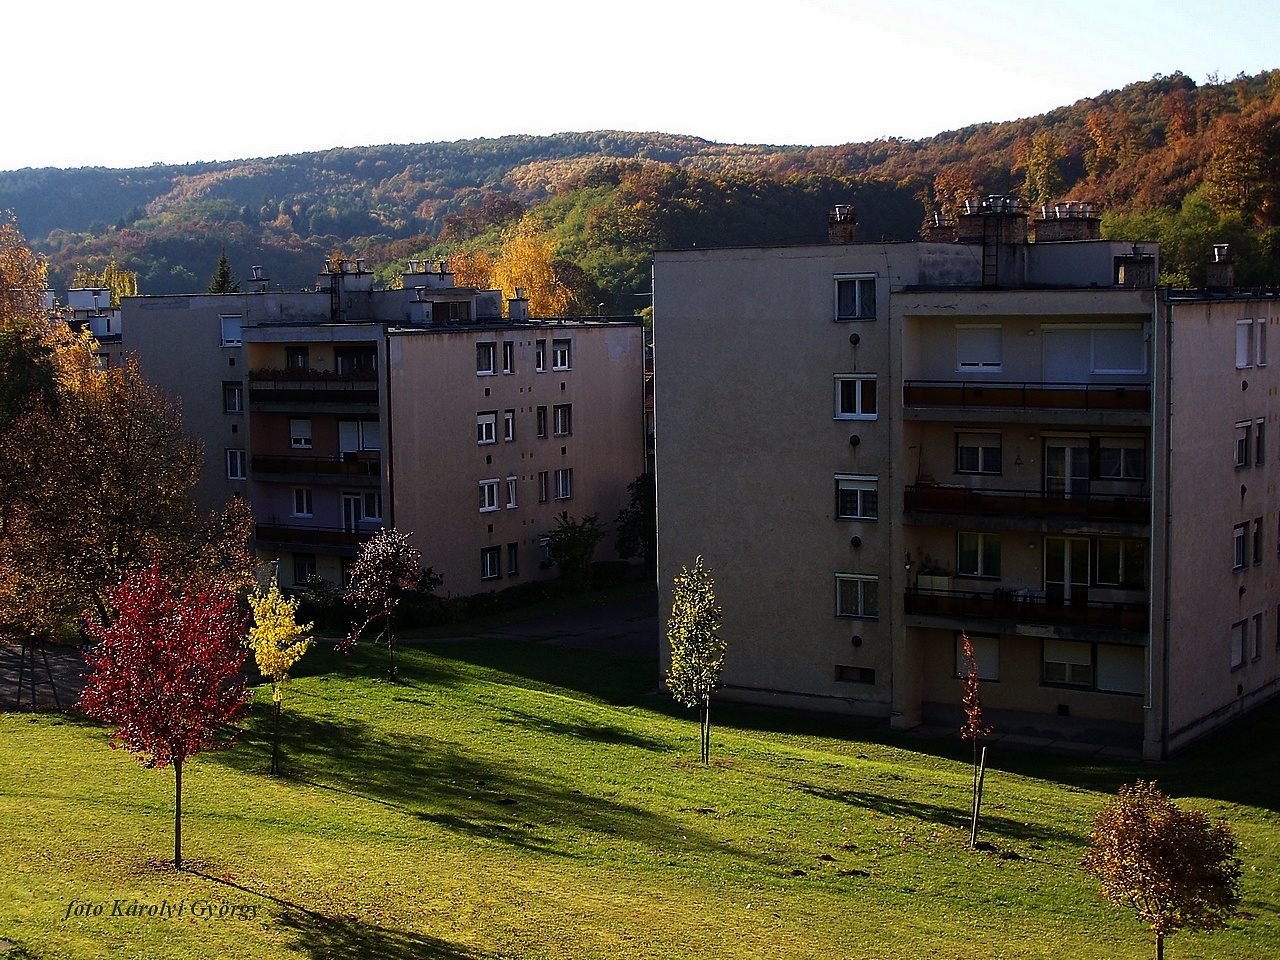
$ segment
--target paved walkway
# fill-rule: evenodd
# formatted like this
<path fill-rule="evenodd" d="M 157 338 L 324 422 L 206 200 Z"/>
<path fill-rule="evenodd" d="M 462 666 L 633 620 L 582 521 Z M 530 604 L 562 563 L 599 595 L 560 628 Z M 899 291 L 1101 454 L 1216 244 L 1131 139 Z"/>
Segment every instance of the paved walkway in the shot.
<path fill-rule="evenodd" d="M 41 710 L 67 709 L 78 700 L 83 683 L 82 673 L 86 667 L 77 647 L 48 645 L 35 650 L 35 707 Z M 24 660 L 22 647 L 18 644 L 6 641 L 0 643 L 0 710 L 32 709 L 32 665 L 29 656 Z M 18 681 L 21 674 L 22 690 L 18 691 Z"/>

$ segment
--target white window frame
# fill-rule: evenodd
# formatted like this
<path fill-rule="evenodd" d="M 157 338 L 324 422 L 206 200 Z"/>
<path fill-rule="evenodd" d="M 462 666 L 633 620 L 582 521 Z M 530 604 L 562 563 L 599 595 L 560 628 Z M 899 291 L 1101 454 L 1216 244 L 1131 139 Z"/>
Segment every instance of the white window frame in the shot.
<path fill-rule="evenodd" d="M 537 475 L 538 483 L 538 503 L 549 503 L 550 495 L 550 471 L 539 471 Z"/>
<path fill-rule="evenodd" d="M 1235 365 L 1236 369 L 1247 369 L 1253 367 L 1253 327 L 1254 321 L 1250 319 L 1238 319 L 1236 323 L 1236 348 Z"/>
<path fill-rule="evenodd" d="M 834 420 L 878 420 L 878 391 L 877 376 L 873 374 L 836 374 L 835 379 L 835 409 Z M 843 392 L 845 383 L 864 383 L 871 382 L 872 412 L 864 412 L 865 400 L 862 386 L 853 388 L 853 410 L 845 411 L 843 404 Z"/>
<path fill-rule="evenodd" d="M 515 438 L 515 417 L 516 411 L 513 409 L 506 409 L 503 416 L 504 438 L 504 442 L 514 442 Z"/>
<path fill-rule="evenodd" d="M 878 522 L 878 480 L 876 476 L 839 474 L 835 476 L 836 498 L 836 519 L 843 520 L 869 522 Z M 846 494 L 852 494 L 854 513 L 842 512 Z M 874 495 L 868 499 L 867 493 Z"/>
<path fill-rule="evenodd" d="M 517 576 L 519 567 L 519 542 L 512 542 L 507 544 L 507 577 Z"/>
<path fill-rule="evenodd" d="M 573 494 L 573 468 L 561 468 L 555 470 L 555 500 L 564 500 L 571 499 Z"/>
<path fill-rule="evenodd" d="M 296 487 L 292 488 L 293 506 L 292 516 L 296 517 L 309 518 L 314 517 L 313 489 L 305 487 Z"/>
<path fill-rule="evenodd" d="M 1262 367 L 1267 365 L 1267 332 L 1268 318 L 1263 317 L 1254 320 L 1254 360 L 1256 366 Z"/>
<path fill-rule="evenodd" d="M 1046 685 L 1093 689 L 1095 674 L 1093 643 L 1044 639 L 1042 643 L 1042 682 Z"/>
<path fill-rule="evenodd" d="M 546 353 L 547 341 L 544 337 L 543 339 L 537 339 L 535 343 L 535 372 L 540 373 L 546 372 Z"/>
<path fill-rule="evenodd" d="M 548 435 L 548 419 L 547 415 L 548 411 L 547 406 L 543 405 L 536 406 L 536 437 L 545 439 Z"/>
<path fill-rule="evenodd" d="M 481 547 L 481 580 L 501 579 L 501 547 L 497 546 Z"/>
<path fill-rule="evenodd" d="M 1107 481 L 1126 481 L 1143 480 L 1146 476 L 1146 451 L 1145 442 L 1138 438 L 1105 437 L 1097 441 L 1096 479 Z M 1114 460 L 1119 472 L 1115 474 L 1105 473 L 1103 469 L 1103 456 L 1111 456 L 1110 451 L 1114 451 Z M 1134 472 L 1135 466 L 1138 472 Z"/>
<path fill-rule="evenodd" d="M 552 339 L 552 369 L 558 371 L 570 370 L 572 362 L 572 341 L 568 339 Z"/>
<path fill-rule="evenodd" d="M 362 511 L 363 519 L 369 521 L 382 521 L 382 495 L 380 491 L 365 491 L 362 496 Z"/>
<path fill-rule="evenodd" d="M 518 478 L 514 475 L 509 475 L 506 479 L 506 497 L 507 495 L 506 510 L 515 509 L 517 506 L 517 494 Z"/>
<path fill-rule="evenodd" d="M 1233 528 L 1233 537 L 1232 541 L 1233 547 L 1233 571 L 1241 571 L 1246 568 L 1249 554 L 1247 541 L 1250 522 L 1236 524 Z"/>
<path fill-rule="evenodd" d="M 380 452 L 380 422 L 363 420 L 359 422 L 359 441 L 361 451 Z"/>
<path fill-rule="evenodd" d="M 1261 418 L 1254 421 L 1254 456 L 1253 461 L 1255 466 L 1260 466 L 1264 464 L 1266 455 L 1265 440 L 1265 426 L 1266 422 L 1265 418 Z"/>
<path fill-rule="evenodd" d="M 1002 349 L 1003 327 L 998 324 L 956 324 L 957 373 L 1002 373 Z M 989 335 L 994 332 L 994 339 Z M 978 336 L 980 332 L 986 336 Z"/>
<path fill-rule="evenodd" d="M 503 367 L 502 374 L 515 374 L 515 342 L 510 340 L 504 340 L 502 343 Z"/>
<path fill-rule="evenodd" d="M 289 422 L 291 449 L 313 449 L 312 421 L 308 418 L 290 418 Z"/>
<path fill-rule="evenodd" d="M 1245 660 L 1245 651 L 1247 643 L 1247 635 L 1249 631 L 1249 618 L 1247 618 L 1232 623 L 1229 636 L 1230 668 L 1234 670 L 1244 666 Z"/>
<path fill-rule="evenodd" d="M 1249 656 L 1250 662 L 1255 662 L 1261 659 L 1262 655 L 1262 642 L 1264 627 L 1264 612 L 1258 612 L 1253 617 L 1253 633 L 1250 641 Z"/>
<path fill-rule="evenodd" d="M 1000 534 L 968 531 L 957 531 L 957 562 L 956 573 L 957 577 L 997 579 L 1001 576 L 1000 568 L 1002 564 L 1001 549 L 1002 542 Z M 962 565 L 961 561 L 965 553 L 965 541 L 969 538 L 974 538 L 971 542 L 976 549 L 976 562 L 973 569 L 965 569 Z M 997 569 L 991 570 L 992 563 L 988 553 L 994 543 L 994 558 Z"/>
<path fill-rule="evenodd" d="M 835 611 L 837 617 L 854 619 L 879 620 L 878 576 L 846 573 L 835 574 L 836 595 Z"/>
<path fill-rule="evenodd" d="M 241 448 L 227 448 L 226 454 L 227 480 L 247 480 L 246 461 L 246 451 Z"/>
<path fill-rule="evenodd" d="M 491 376 L 496 375 L 496 355 L 497 341 L 482 341 L 476 343 L 476 376 Z"/>
<path fill-rule="evenodd" d="M 1094 541 L 1095 556 L 1092 566 L 1094 585 L 1116 589 L 1145 589 L 1149 564 L 1146 541 L 1130 538 L 1100 537 Z M 1117 572 L 1117 580 L 1104 580 L 1104 569 L 1111 564 L 1109 560 L 1104 561 L 1101 551 L 1114 549 L 1116 553 L 1114 565 Z M 1136 572 L 1129 570 L 1133 544 L 1139 544 L 1142 549 L 1141 557 L 1138 562 L 1140 569 Z"/>
<path fill-rule="evenodd" d="M 476 416 L 477 440 L 477 445 L 487 445 L 496 443 L 496 431 L 497 411 L 478 412 Z"/>
<path fill-rule="evenodd" d="M 956 433 L 956 474 L 991 475 L 1002 475 L 1003 456 L 1002 451 L 1002 435 L 997 433 Z M 964 462 L 964 450 L 976 450 L 976 469 L 969 469 Z"/>
<path fill-rule="evenodd" d="M 1246 468 L 1251 466 L 1251 460 L 1253 441 L 1252 437 L 1253 421 L 1243 421 L 1235 423 L 1234 436 L 1234 466 L 1238 469 Z"/>
<path fill-rule="evenodd" d="M 874 274 L 835 275 L 833 289 L 834 299 L 833 312 L 834 318 L 837 322 L 876 320 L 877 301 L 876 278 Z M 853 309 L 851 313 L 841 309 L 841 299 L 842 285 L 853 284 Z M 866 295 L 869 289 L 870 295 Z"/>
<path fill-rule="evenodd" d="M 224 413 L 236 415 L 244 413 L 244 387 L 242 383 L 234 382 L 223 382 L 223 395 Z"/>
<path fill-rule="evenodd" d="M 221 347 L 236 348 L 242 347 L 242 332 L 243 314 L 219 314 Z"/>
<path fill-rule="evenodd" d="M 553 435 L 558 437 L 572 435 L 572 404 L 555 404 L 553 408 Z"/>
<path fill-rule="evenodd" d="M 498 492 L 501 481 L 498 477 L 478 481 L 478 497 L 479 513 L 498 511 L 499 507 L 498 502 Z"/>

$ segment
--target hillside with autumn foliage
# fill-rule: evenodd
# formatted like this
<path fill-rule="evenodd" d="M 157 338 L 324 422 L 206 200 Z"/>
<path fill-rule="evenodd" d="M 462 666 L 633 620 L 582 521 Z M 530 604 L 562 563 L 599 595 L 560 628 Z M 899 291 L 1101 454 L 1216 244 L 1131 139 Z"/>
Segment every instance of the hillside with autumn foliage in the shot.
<path fill-rule="evenodd" d="M 1028 119 L 975 125 L 922 140 L 892 139 L 817 148 L 717 144 L 689 136 L 608 132 L 342 149 L 265 159 L 130 169 L 30 169 L 0 173 L 0 208 L 12 209 L 31 243 L 48 257 L 55 287 L 64 286 L 80 265 L 98 272 L 110 262 L 137 273 L 143 294 L 203 291 L 224 248 L 240 276 L 257 263 L 284 289 L 311 285 L 324 258 L 335 252 L 364 257 L 391 283 L 408 258 L 448 257 L 464 280 L 545 288 L 546 311 L 630 313 L 644 304 L 651 252 L 657 248 L 819 242 L 825 238 L 826 212 L 836 203 L 854 203 L 862 239 L 912 239 L 928 212 L 954 213 L 959 201 L 988 193 L 1014 193 L 1032 207 L 1056 200 L 1089 200 L 1101 205 L 1107 237 L 1162 242 L 1165 283 L 1197 283 L 1213 242 L 1230 242 L 1242 285 L 1280 285 L 1280 71 L 1198 85 L 1183 74 L 1153 78 Z"/>

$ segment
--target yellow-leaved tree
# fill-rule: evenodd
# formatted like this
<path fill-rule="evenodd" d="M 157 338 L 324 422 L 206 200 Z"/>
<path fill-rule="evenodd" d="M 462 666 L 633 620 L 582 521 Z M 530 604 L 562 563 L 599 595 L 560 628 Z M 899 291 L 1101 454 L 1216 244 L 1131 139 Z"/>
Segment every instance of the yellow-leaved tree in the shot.
<path fill-rule="evenodd" d="M 78 264 L 73 277 L 72 286 L 82 288 L 106 288 L 110 294 L 110 306 L 118 309 L 122 297 L 136 297 L 138 293 L 138 273 L 120 267 L 114 259 L 110 259 L 98 274 L 84 265 Z"/>
<path fill-rule="evenodd" d="M 574 292 L 557 277 L 553 243 L 530 218 L 526 217 L 504 235 L 501 249 L 491 268 L 490 282 L 502 290 L 505 298 L 513 298 L 518 287 L 529 300 L 530 314 L 536 317 L 556 317 L 568 315 L 575 300 Z"/>
<path fill-rule="evenodd" d="M 280 716 L 284 685 L 289 678 L 289 672 L 311 646 L 312 638 L 306 635 L 313 629 L 314 623 L 301 624 L 297 623 L 297 611 L 301 600 L 283 596 L 274 578 L 266 591 L 259 590 L 249 597 L 254 623 L 247 636 L 247 643 L 253 651 L 258 669 L 263 676 L 271 678 L 274 716 L 271 774 L 279 774 L 279 738 Z"/>

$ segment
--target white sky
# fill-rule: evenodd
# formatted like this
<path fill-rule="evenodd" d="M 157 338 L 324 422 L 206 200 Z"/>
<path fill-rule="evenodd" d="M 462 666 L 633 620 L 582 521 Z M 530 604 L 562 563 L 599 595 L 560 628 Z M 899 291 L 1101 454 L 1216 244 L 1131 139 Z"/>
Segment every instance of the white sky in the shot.
<path fill-rule="evenodd" d="M 1275 0 L 909 0 L 473 0 L 460 4 L 382 0 L 222 0 L 215 4 L 171 0 L 27 0 L 7 5 L 0 73 L 11 96 L 0 116 L 0 170 L 45 166 L 129 166 L 274 155 L 335 147 L 608 129 L 678 133 L 733 143 L 834 144 L 892 136 L 919 138 L 972 123 L 1030 116 L 1160 73 L 1184 72 L 1201 84 L 1211 71 L 1225 78 L 1280 67 L 1280 4 Z"/>

